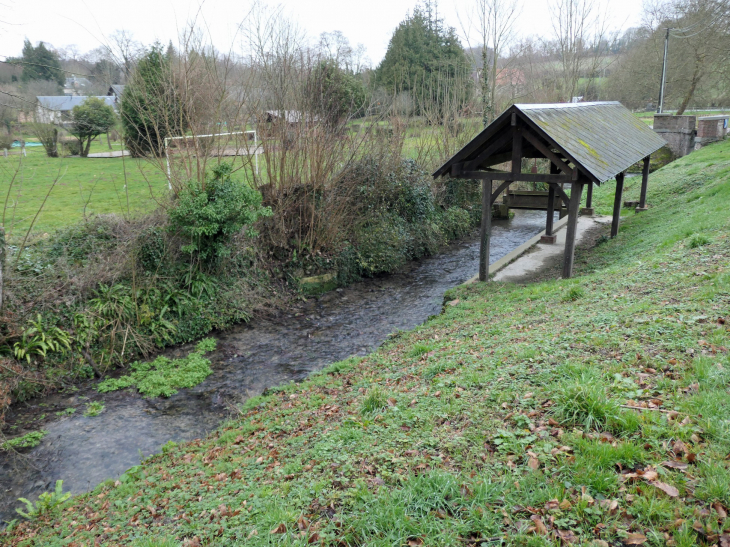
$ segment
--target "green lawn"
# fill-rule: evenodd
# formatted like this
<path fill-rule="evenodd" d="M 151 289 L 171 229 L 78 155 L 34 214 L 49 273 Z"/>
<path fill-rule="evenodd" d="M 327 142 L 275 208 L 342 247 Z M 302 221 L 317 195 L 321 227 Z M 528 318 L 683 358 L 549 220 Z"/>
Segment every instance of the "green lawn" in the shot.
<path fill-rule="evenodd" d="M 28 148 L 28 155 L 24 159 L 19 155 L 12 155 L 7 158 L 0 157 L 0 193 L 4 210 L 4 224 L 11 241 L 23 237 L 49 190 L 50 194 L 34 226 L 33 233 L 40 234 L 60 228 L 83 219 L 85 215 L 108 213 L 129 214 L 151 211 L 156 207 L 158 199 L 164 198 L 167 191 L 167 182 L 164 173 L 155 165 L 147 161 L 128 158 L 99 159 L 95 158 L 48 158 L 42 148 Z M 105 142 L 93 144 L 91 153 L 109 151 Z M 15 175 L 12 190 L 8 193 L 11 181 Z M 52 191 L 51 186 L 57 177 L 58 181 Z"/>
<path fill-rule="evenodd" d="M 4 545 L 258 546 L 283 545 L 375 546 L 608 545 L 686 546 L 730 543 L 730 393 L 730 239 L 730 142 L 705 147 L 651 175 L 648 213 L 626 215 L 619 236 L 590 249 L 579 249 L 577 278 L 522 286 L 497 283 L 467 285 L 448 292 L 444 312 L 410 333 L 399 333 L 374 354 L 337 363 L 302 383 L 289 385 L 249 401 L 235 418 L 206 439 L 164 447 L 163 452 L 56 511 L 0 534 Z M 599 209 L 612 202 L 612 186 L 595 191 Z"/>

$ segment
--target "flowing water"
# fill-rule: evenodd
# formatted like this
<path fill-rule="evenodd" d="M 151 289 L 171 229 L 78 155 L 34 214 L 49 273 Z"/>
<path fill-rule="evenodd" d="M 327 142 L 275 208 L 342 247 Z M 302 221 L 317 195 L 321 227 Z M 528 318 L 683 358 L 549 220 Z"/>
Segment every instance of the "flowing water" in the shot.
<path fill-rule="evenodd" d="M 13 518 L 18 497 L 36 498 L 40 492 L 51 490 L 57 478 L 64 480 L 64 489 L 76 494 L 88 491 L 103 480 L 117 477 L 144 457 L 156 452 L 168 441 L 187 441 L 204 436 L 218 426 L 238 404 L 270 387 L 304 379 L 310 373 L 351 355 L 364 355 L 376 348 L 393 332 L 413 328 L 441 310 L 444 292 L 472 277 L 478 270 L 479 243 L 475 239 L 451 245 L 437 256 L 411 263 L 404 272 L 363 281 L 310 300 L 288 315 L 236 327 L 217 335 L 218 349 L 210 355 L 214 373 L 195 388 L 182 390 L 168 399 L 156 398 L 146 399 L 128 390 L 99 395 L 91 382 L 75 391 L 32 400 L 13 409 L 8 422 L 19 424 L 70 408 L 76 408 L 77 412 L 46 422 L 43 427 L 48 433 L 38 447 L 19 455 L 0 453 L 0 520 Z M 517 211 L 512 221 L 493 221 L 490 262 L 494 262 L 544 229 L 545 213 L 538 211 Z M 101 401 L 106 409 L 96 417 L 83 416 L 85 405 L 91 401 Z M 178 357 L 191 350 L 192 345 L 173 349 L 167 354 Z"/>

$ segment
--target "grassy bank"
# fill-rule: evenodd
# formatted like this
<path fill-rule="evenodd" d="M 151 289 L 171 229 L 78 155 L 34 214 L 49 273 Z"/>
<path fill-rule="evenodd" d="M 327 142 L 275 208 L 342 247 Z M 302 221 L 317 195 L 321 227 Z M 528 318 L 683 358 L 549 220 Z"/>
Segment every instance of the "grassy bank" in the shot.
<path fill-rule="evenodd" d="M 711 545 L 730 541 L 730 468 L 729 326 L 730 322 L 730 143 L 707 147 L 651 175 L 648 213 L 627 216 L 618 237 L 594 247 L 578 278 L 524 286 L 481 284 L 451 290 L 444 313 L 412 332 L 399 334 L 372 356 L 339 362 L 307 381 L 249 401 L 237 418 L 206 439 L 183 445 L 168 444 L 160 455 L 33 521 L 18 523 L 0 536 L 7 545 L 341 545 L 553 545 L 585 541 L 598 545 Z M 612 199 L 610 186 L 595 193 L 599 209 Z"/>

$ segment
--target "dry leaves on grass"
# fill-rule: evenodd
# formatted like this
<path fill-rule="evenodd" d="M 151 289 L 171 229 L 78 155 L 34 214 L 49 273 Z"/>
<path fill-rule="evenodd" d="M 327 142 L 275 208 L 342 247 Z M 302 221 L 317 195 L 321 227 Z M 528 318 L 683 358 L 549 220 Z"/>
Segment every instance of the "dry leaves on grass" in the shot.
<path fill-rule="evenodd" d="M 651 484 L 671 497 L 679 497 L 679 492 L 677 488 L 673 486 L 663 482 L 657 481 L 649 483 Z"/>
<path fill-rule="evenodd" d="M 644 534 L 638 533 L 631 533 L 622 541 L 627 545 L 640 545 L 646 542 L 648 538 Z"/>

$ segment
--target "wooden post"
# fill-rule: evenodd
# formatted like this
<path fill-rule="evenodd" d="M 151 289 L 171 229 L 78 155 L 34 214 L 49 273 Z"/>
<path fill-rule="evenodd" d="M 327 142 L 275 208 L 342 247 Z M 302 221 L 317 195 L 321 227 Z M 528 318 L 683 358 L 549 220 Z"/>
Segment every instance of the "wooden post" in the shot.
<path fill-rule="evenodd" d="M 577 181 L 572 183 L 570 200 L 568 210 L 568 220 L 566 230 L 566 236 L 564 260 L 562 278 L 568 278 L 572 277 L 574 258 L 575 242 L 577 231 L 577 224 L 581 199 L 582 195 L 583 183 Z"/>
<path fill-rule="evenodd" d="M 541 243 L 545 243 L 552 244 L 556 242 L 556 235 L 554 235 L 553 231 L 555 204 L 556 184 L 549 184 L 546 223 L 545 235 L 541 236 Z"/>
<path fill-rule="evenodd" d="M 650 162 L 650 155 L 643 159 L 642 179 L 642 183 L 640 195 L 640 199 L 639 206 L 634 210 L 637 212 L 645 211 L 648 209 L 646 205 L 646 198 L 648 183 L 649 172 Z"/>
<path fill-rule="evenodd" d="M 489 277 L 490 241 L 491 233 L 491 220 L 492 216 L 491 201 L 492 184 L 490 179 L 484 179 L 482 182 L 482 216 L 481 221 L 480 246 L 479 281 L 488 281 Z"/>
<path fill-rule="evenodd" d="M 611 227 L 611 238 L 614 238 L 618 234 L 620 221 L 620 216 L 624 183 L 624 174 L 623 172 L 616 175 L 616 187 L 614 203 L 612 224 Z"/>
<path fill-rule="evenodd" d="M 586 206 L 580 210 L 581 215 L 589 216 L 593 216 L 595 211 L 592 205 L 593 189 L 593 183 L 589 182 L 588 184 L 586 200 Z"/>

